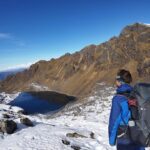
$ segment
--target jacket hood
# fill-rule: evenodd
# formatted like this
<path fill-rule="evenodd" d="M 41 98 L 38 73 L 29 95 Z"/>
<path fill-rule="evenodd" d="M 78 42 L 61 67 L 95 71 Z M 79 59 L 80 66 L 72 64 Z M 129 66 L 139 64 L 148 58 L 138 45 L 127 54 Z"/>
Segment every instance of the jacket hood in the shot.
<path fill-rule="evenodd" d="M 130 93 L 133 89 L 133 87 L 131 85 L 127 84 L 122 84 L 122 85 L 118 87 L 116 91 L 118 92 L 116 93 Z"/>

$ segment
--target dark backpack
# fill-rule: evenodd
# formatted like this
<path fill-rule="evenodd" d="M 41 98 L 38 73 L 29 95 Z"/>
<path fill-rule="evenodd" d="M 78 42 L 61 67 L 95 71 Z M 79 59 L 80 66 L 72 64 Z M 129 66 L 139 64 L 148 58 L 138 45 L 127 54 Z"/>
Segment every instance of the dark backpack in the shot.
<path fill-rule="evenodd" d="M 132 92 L 131 92 L 129 97 L 128 98 L 129 109 L 131 110 L 131 121 L 129 121 L 129 126 L 128 124 L 129 129 L 130 137 L 133 142 L 141 146 L 148 147 L 150 146 L 150 84 L 146 83 L 139 83 L 135 85 Z M 135 122 L 131 124 L 130 122 Z"/>

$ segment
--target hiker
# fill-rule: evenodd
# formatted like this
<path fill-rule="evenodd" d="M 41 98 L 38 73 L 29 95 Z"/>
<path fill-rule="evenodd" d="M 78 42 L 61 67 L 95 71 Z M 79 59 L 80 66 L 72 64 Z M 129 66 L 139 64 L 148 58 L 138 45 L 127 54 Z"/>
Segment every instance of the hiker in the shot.
<path fill-rule="evenodd" d="M 116 93 L 112 100 L 112 104 L 109 121 L 109 144 L 112 146 L 116 145 L 117 149 L 118 150 L 145 150 L 145 148 L 143 147 L 138 146 L 136 142 L 136 144 L 132 142 L 129 136 L 128 128 L 127 127 L 129 120 L 131 117 L 131 113 L 129 109 L 128 102 L 128 100 L 126 96 L 123 95 L 126 94 L 130 94 L 130 93 L 133 89 L 131 85 L 130 84 L 132 81 L 132 77 L 130 72 L 126 70 L 122 69 L 123 70 L 119 70 L 117 74 L 115 83 L 117 88 Z"/>

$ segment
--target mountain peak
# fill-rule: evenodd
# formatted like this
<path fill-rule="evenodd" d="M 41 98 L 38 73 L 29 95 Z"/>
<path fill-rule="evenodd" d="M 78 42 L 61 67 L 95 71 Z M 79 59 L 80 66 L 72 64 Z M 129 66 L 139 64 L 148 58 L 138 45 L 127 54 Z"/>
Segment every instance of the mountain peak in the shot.
<path fill-rule="evenodd" d="M 135 81 L 140 80 L 145 81 L 150 79 L 149 72 L 150 74 L 150 29 L 148 25 L 137 23 L 130 25 L 126 26 L 122 31 L 119 37 L 114 37 L 104 43 L 97 45 L 90 45 L 85 47 L 79 51 L 72 54 L 67 54 L 60 57 L 54 60 L 46 61 L 40 61 L 32 65 L 29 70 L 26 70 L 25 72 L 17 74 L 4 80 L 0 85 L 0 91 L 7 91 L 9 92 L 21 90 L 31 90 L 30 87 L 31 83 L 37 83 L 47 87 L 51 90 L 60 92 L 65 93 L 79 97 L 90 93 L 90 92 L 97 82 L 104 82 L 113 83 L 115 75 L 118 70 L 122 68 L 130 70 L 132 74 Z"/>
<path fill-rule="evenodd" d="M 147 31 L 145 30 L 149 30 L 150 25 L 149 24 L 139 23 L 135 23 L 127 26 L 122 30 L 120 35 L 126 35 L 132 32 L 132 33 L 136 32 L 137 33 L 141 33 Z"/>

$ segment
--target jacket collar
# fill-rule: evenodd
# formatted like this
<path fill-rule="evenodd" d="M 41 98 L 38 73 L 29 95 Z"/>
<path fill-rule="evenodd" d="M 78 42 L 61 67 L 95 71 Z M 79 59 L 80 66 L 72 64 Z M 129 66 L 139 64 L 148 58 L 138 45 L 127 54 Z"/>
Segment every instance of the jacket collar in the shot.
<path fill-rule="evenodd" d="M 116 91 L 118 94 L 121 93 L 130 93 L 133 89 L 134 88 L 130 85 L 125 83 L 126 84 L 120 84 L 122 85 L 118 87 Z"/>

